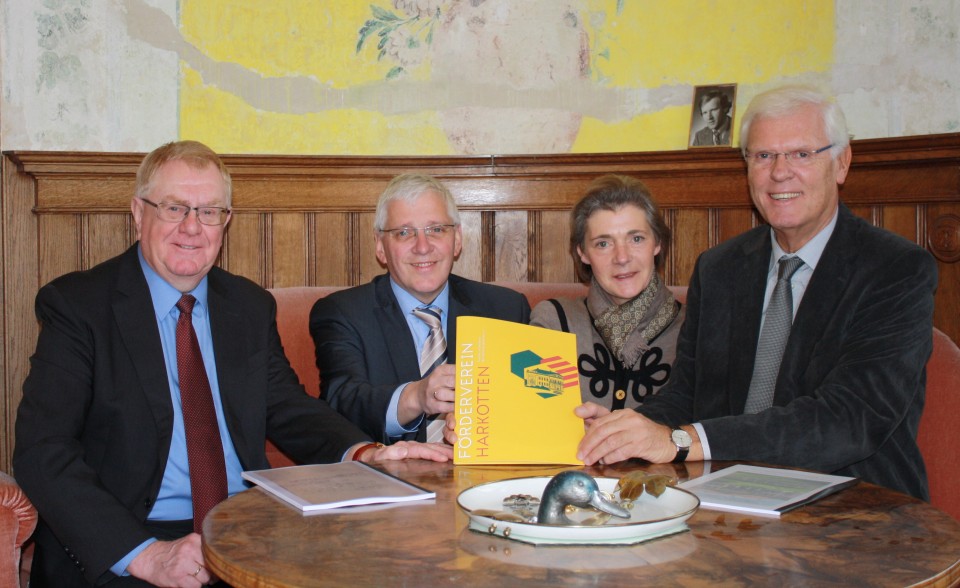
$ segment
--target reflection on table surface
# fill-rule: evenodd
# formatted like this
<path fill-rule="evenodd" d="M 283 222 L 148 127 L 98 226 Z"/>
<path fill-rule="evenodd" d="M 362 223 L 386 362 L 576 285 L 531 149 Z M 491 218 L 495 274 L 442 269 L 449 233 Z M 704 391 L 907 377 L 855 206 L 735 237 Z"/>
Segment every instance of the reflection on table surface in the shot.
<path fill-rule="evenodd" d="M 513 466 L 468 467 L 413 461 L 379 464 L 380 469 L 437 493 L 436 500 L 370 508 L 330 511 L 308 516 L 256 488 L 236 495 L 215 508 L 204 523 L 204 549 L 208 567 L 234 586 L 490 586 L 559 585 L 588 586 L 667 582 L 671 585 L 909 585 L 914 584 L 948 586 L 960 583 L 960 523 L 930 505 L 894 491 L 863 483 L 775 519 L 701 509 L 687 521 L 689 531 L 633 546 L 535 546 L 468 530 L 468 517 L 455 505 L 458 493 L 477 484 L 517 477 L 553 475 L 571 467 Z M 730 464 L 651 464 L 628 462 L 611 466 L 583 468 L 593 476 L 619 477 L 635 469 L 678 476 L 681 480 L 702 475 L 704 467 L 716 469 Z"/>

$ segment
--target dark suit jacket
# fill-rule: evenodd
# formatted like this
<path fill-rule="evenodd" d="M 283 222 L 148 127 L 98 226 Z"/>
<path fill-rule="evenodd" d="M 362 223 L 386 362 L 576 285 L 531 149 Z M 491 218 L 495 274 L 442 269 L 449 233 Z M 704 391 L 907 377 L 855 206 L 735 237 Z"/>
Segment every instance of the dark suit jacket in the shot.
<path fill-rule="evenodd" d="M 418 358 L 410 329 L 391 288 L 388 273 L 375 278 L 368 284 L 336 292 L 316 302 L 311 312 L 310 329 L 316 346 L 317 360 L 321 378 L 321 397 L 372 437 L 386 443 L 391 441 L 385 434 L 386 416 L 391 396 L 399 385 L 421 379 Z M 456 318 L 460 316 L 479 316 L 524 323 L 529 322 L 530 308 L 525 296 L 510 289 L 477 282 L 451 275 L 449 279 L 449 315 L 447 319 L 447 350 L 456 349 Z M 425 440 L 425 427 L 421 427 L 417 435 L 410 434 L 404 437 Z M 455 354 L 450 352 L 447 361 L 454 362 Z"/>
<path fill-rule="evenodd" d="M 158 494 L 171 440 L 173 410 L 159 332 L 146 280 L 134 248 L 87 271 L 64 275 L 39 290 L 35 305 L 41 331 L 18 413 L 14 459 L 16 478 L 40 513 L 34 585 L 42 585 L 46 565 L 75 575 L 78 568 L 92 584 L 124 555 L 151 536 L 143 524 Z M 213 267 L 208 276 L 208 304 L 221 396 L 231 438 L 244 470 L 268 468 L 264 445 L 266 436 L 304 462 L 337 462 L 348 447 L 367 438 L 328 406 L 307 395 L 283 354 L 275 321 L 276 304 L 268 292 L 245 279 Z M 71 585 L 66 577 L 46 577 L 52 587 Z"/>
<path fill-rule="evenodd" d="M 890 232 L 869 225 L 841 204 L 837 224 L 801 301 L 783 358 L 772 409 L 753 415 L 742 415 L 752 374 L 771 247 L 769 226 L 761 226 L 701 254 L 688 289 L 686 320 L 680 335 L 676 362 L 669 383 L 637 410 L 654 419 L 675 426 L 700 421 L 704 427 L 713 459 L 748 460 L 808 468 L 819 471 L 853 476 L 925 499 L 928 495 L 924 464 L 915 439 L 924 402 L 925 365 L 932 349 L 932 312 L 937 273 L 934 260 L 926 251 Z"/>

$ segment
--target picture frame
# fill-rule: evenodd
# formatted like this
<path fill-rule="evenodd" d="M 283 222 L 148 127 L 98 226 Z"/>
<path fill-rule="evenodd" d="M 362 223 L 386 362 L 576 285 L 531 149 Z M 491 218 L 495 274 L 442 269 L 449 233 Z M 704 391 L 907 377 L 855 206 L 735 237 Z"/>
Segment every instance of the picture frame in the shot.
<path fill-rule="evenodd" d="M 737 83 L 727 83 L 725 84 L 703 85 L 694 87 L 692 104 L 688 146 L 692 148 L 724 146 L 731 147 L 734 127 Z"/>

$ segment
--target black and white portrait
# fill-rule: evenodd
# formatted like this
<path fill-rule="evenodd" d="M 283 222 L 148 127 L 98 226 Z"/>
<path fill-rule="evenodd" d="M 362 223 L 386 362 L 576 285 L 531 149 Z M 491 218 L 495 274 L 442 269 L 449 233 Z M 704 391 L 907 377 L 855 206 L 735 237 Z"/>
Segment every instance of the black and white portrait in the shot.
<path fill-rule="evenodd" d="M 736 84 L 724 84 L 708 86 L 696 86 L 694 90 L 693 106 L 691 117 L 689 147 L 724 146 L 731 146 L 736 92 Z"/>

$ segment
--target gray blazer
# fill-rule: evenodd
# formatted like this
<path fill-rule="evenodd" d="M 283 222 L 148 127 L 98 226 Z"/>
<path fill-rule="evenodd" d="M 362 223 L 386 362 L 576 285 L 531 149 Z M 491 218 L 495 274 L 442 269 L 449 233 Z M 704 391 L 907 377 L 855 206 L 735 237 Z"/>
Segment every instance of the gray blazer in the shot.
<path fill-rule="evenodd" d="M 772 409 L 753 415 L 742 415 L 750 382 L 761 319 L 765 282 L 771 248 L 769 226 L 761 226 L 704 252 L 696 264 L 688 292 L 686 320 L 679 336 L 677 358 L 669 383 L 637 410 L 651 418 L 675 426 L 699 421 L 704 426 L 713 459 L 759 461 L 851 476 L 928 499 L 925 467 L 915 439 L 924 403 L 925 365 L 932 350 L 932 318 L 937 277 L 935 261 L 925 250 L 892 233 L 872 226 L 840 204 L 837 224 L 801 301 L 783 359 Z"/>

